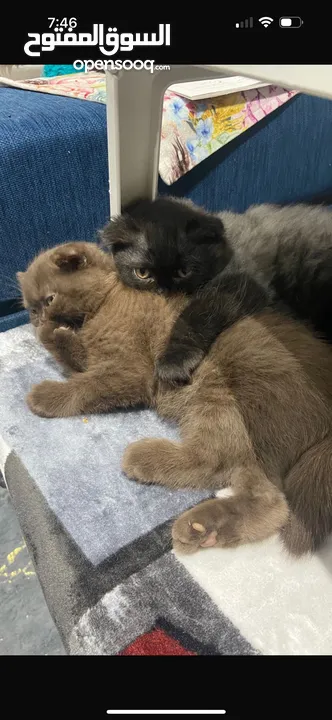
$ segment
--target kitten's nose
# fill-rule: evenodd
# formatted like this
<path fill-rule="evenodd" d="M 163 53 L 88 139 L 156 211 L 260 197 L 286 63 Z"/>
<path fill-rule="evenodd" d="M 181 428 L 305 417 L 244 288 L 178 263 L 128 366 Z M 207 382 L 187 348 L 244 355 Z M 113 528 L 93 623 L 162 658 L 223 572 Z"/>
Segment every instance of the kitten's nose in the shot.
<path fill-rule="evenodd" d="M 166 277 L 164 276 L 160 278 L 157 278 L 157 286 L 158 290 L 161 294 L 165 294 L 167 292 L 171 291 L 173 287 L 173 283 L 172 278 L 168 278 L 166 274 Z"/>

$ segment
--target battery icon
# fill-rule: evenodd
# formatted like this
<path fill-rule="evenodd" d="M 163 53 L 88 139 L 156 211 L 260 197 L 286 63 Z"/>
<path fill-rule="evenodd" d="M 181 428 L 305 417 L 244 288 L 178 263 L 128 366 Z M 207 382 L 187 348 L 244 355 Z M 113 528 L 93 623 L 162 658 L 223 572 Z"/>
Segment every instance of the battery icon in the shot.
<path fill-rule="evenodd" d="M 279 23 L 280 27 L 285 28 L 298 28 L 302 26 L 303 22 L 301 18 L 296 16 L 294 17 L 283 17 L 279 19 Z"/>

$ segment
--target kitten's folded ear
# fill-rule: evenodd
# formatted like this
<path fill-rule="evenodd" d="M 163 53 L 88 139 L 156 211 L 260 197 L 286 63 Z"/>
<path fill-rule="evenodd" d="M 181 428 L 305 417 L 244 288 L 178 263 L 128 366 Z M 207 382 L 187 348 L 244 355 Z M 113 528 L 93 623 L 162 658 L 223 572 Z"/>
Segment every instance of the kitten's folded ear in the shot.
<path fill-rule="evenodd" d="M 82 251 L 77 248 L 68 246 L 67 248 L 65 247 L 59 249 L 54 253 L 53 260 L 57 267 L 65 272 L 74 272 L 82 268 L 87 265 L 87 257 Z"/>
<path fill-rule="evenodd" d="M 205 244 L 214 243 L 220 243 L 225 237 L 224 227 L 222 222 L 218 217 L 211 215 L 204 215 L 202 214 L 188 220 L 185 230 L 187 236 L 194 244 L 207 243 Z"/>
<path fill-rule="evenodd" d="M 114 253 L 118 250 L 122 249 L 131 245 L 133 241 L 133 237 L 139 232 L 139 226 L 129 214 L 125 213 L 114 218 L 99 232 L 99 236 L 104 249 L 109 250 Z"/>

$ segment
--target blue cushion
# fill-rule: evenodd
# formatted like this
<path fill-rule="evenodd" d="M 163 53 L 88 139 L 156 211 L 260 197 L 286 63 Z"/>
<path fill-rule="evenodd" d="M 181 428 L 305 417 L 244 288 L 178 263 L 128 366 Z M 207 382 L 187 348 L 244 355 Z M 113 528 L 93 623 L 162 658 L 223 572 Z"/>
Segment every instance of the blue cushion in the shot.
<path fill-rule="evenodd" d="M 109 215 L 106 118 L 106 108 L 103 104 L 9 88 L 0 88 L 0 301 L 18 296 L 13 281 L 16 271 L 25 269 L 28 263 L 41 249 L 72 240 L 92 240 L 97 229 L 106 222 Z"/>
<path fill-rule="evenodd" d="M 4 332 L 8 330 L 25 324 L 29 322 L 29 317 L 27 311 L 20 311 L 16 313 L 11 313 L 4 316 L 0 318 L 0 332 Z"/>

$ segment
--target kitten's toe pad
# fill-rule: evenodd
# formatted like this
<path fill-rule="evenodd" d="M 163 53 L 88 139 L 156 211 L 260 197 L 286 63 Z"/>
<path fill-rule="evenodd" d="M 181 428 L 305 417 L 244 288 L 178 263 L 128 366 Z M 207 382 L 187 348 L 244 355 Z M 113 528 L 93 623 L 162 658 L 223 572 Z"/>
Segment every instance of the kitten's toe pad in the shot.
<path fill-rule="evenodd" d="M 201 535 L 200 539 L 202 540 L 200 543 L 200 547 L 211 547 L 215 545 L 217 541 L 217 532 L 213 530 L 210 534 L 206 535 L 206 528 L 198 522 L 192 522 L 191 525 L 192 529 L 197 532 Z"/>
<path fill-rule="evenodd" d="M 172 529 L 173 546 L 175 550 L 182 554 L 190 554 L 195 552 L 201 548 L 213 547 L 217 542 L 217 531 L 208 529 L 200 523 L 190 520 L 190 510 L 188 512 L 178 518 L 175 522 Z"/>
<path fill-rule="evenodd" d="M 74 332 L 71 327 L 62 325 L 54 329 L 54 335 L 59 336 L 63 335 L 67 335 Z"/>
<path fill-rule="evenodd" d="M 217 542 L 217 531 L 212 531 L 203 542 L 200 543 L 200 547 L 213 547 Z"/>
<path fill-rule="evenodd" d="M 233 533 L 230 529 L 229 519 L 232 523 L 234 519 L 229 517 L 226 505 L 222 506 L 219 500 L 208 500 L 183 513 L 174 523 L 172 528 L 173 548 L 180 554 L 191 554 L 202 548 L 210 548 L 216 546 L 220 547 L 233 545 Z M 218 517 L 215 511 L 216 503 L 218 503 Z"/>

